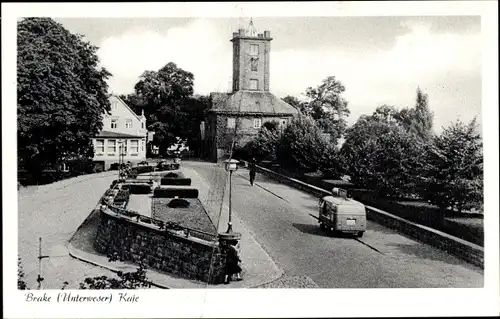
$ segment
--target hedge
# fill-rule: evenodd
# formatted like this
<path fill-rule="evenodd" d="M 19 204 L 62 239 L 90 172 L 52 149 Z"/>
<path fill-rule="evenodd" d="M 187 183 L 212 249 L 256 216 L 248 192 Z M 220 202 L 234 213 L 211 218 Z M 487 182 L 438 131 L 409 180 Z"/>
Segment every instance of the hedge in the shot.
<path fill-rule="evenodd" d="M 126 184 L 122 185 L 121 189 L 124 190 L 128 190 L 130 194 L 148 194 L 152 192 L 152 187 L 150 184 L 146 183 L 139 184 L 131 183 L 130 184 Z"/>
<path fill-rule="evenodd" d="M 191 184 L 191 179 L 189 178 L 162 178 L 161 181 L 161 185 L 183 186 L 190 186 Z"/>
<path fill-rule="evenodd" d="M 173 198 L 177 197 L 182 198 L 198 198 L 199 193 L 198 189 L 192 188 L 171 188 L 173 187 L 166 188 L 158 187 L 154 189 L 154 197 L 159 198 Z"/>

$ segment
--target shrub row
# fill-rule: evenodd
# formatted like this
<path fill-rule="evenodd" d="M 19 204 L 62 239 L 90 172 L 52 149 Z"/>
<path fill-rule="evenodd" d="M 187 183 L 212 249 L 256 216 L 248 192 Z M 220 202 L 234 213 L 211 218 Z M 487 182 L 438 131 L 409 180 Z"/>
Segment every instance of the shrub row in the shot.
<path fill-rule="evenodd" d="M 154 189 L 154 197 L 159 198 L 173 198 L 177 197 L 182 198 L 198 198 L 199 193 L 198 189 L 192 188 L 174 188 L 170 187 L 168 188 L 158 187 Z"/>
<path fill-rule="evenodd" d="M 121 189 L 124 190 L 128 190 L 130 194 L 148 194 L 152 192 L 152 187 L 150 184 L 146 183 L 139 184 L 131 183 L 130 184 L 126 184 L 122 185 Z"/>

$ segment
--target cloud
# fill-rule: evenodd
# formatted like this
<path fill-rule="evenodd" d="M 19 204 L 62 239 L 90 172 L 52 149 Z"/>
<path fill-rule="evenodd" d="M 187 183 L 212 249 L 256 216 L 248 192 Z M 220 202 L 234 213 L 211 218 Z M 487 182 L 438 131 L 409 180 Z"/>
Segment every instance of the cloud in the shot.
<path fill-rule="evenodd" d="M 335 75 L 346 87 L 345 97 L 349 102 L 352 115 L 348 121 L 352 123 L 362 114 L 371 113 L 378 106 L 385 103 L 401 107 L 413 106 L 417 85 L 429 94 L 431 108 L 435 114 L 435 126 L 438 130 L 456 117 L 466 121 L 480 113 L 480 90 L 481 42 L 480 33 L 432 33 L 430 26 L 422 23 L 408 22 L 403 25 L 408 33 L 397 36 L 392 47 L 386 50 L 351 51 L 335 46 L 334 41 L 329 47 L 313 48 L 302 48 L 299 40 L 295 50 L 271 50 L 271 90 L 278 96 L 290 95 L 299 96 L 307 87 L 318 85 L 325 76 Z M 160 32 L 138 28 L 127 30 L 120 35 L 104 39 L 100 45 L 99 55 L 102 62 L 115 76 L 110 80 L 110 88 L 117 93 L 130 93 L 143 70 L 157 70 L 170 61 L 195 74 L 195 92 L 205 94 L 214 91 L 224 91 L 228 88 L 231 75 L 232 51 L 229 41 L 230 33 L 221 32 L 211 20 L 196 20 L 189 25 Z"/>
<path fill-rule="evenodd" d="M 225 83 L 224 89 L 227 89 L 231 66 L 231 52 L 226 49 L 227 43 L 227 37 L 221 36 L 210 22 L 203 20 L 197 20 L 183 28 L 174 28 L 161 32 L 140 28 L 135 28 L 128 30 L 117 36 L 105 38 L 100 44 L 98 53 L 102 65 L 106 67 L 114 76 L 109 81 L 110 89 L 119 94 L 132 92 L 133 88 L 139 77 L 146 70 L 157 70 L 169 62 L 174 62 L 180 67 L 195 74 L 195 87 L 197 91 L 208 92 L 215 90 L 218 83 Z"/>

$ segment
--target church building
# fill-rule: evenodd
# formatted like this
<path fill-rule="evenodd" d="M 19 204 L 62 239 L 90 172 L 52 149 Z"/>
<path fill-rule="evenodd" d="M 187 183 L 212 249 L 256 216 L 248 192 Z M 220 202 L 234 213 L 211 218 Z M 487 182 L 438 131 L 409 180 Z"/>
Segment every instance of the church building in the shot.
<path fill-rule="evenodd" d="M 230 151 L 232 142 L 236 135 L 236 147 L 242 147 L 256 136 L 264 123 L 274 121 L 279 123 L 280 127 L 284 128 L 299 111 L 270 92 L 270 63 L 271 39 L 270 30 L 257 34 L 251 20 L 248 29 L 239 29 L 238 32 L 234 32 L 231 41 L 233 45 L 233 66 L 232 93 L 210 93 L 210 105 L 201 128 L 204 152 L 208 158 L 215 161 L 227 157 Z"/>

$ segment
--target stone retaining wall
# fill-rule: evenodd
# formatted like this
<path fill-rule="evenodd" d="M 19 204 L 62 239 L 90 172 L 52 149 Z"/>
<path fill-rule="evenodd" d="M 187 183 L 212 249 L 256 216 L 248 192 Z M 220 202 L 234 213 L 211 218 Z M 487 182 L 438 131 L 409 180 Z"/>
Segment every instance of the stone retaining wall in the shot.
<path fill-rule="evenodd" d="M 399 231 L 419 241 L 444 250 L 453 255 L 484 269 L 484 249 L 482 247 L 445 233 L 425 226 L 420 225 L 373 207 L 367 206 L 367 219 L 374 221 L 377 223 Z M 274 180 L 305 192 L 319 198 L 327 195 L 331 195 L 331 192 L 325 190 L 315 186 L 307 184 L 299 180 L 288 177 L 259 166 L 257 166 L 256 171 Z M 242 161 L 246 166 L 248 162 Z"/>
<path fill-rule="evenodd" d="M 114 214 L 101 211 L 101 219 L 94 244 L 94 248 L 100 253 L 117 252 L 122 259 L 138 263 L 142 260 L 150 267 L 185 278 L 208 282 L 211 262 L 213 266 L 210 280 L 210 284 L 218 284 L 223 282 L 224 276 L 225 255 L 221 252 L 217 243 L 209 242 L 192 237 L 187 238 L 172 232 L 158 229 L 154 226 L 140 223 Z"/>

